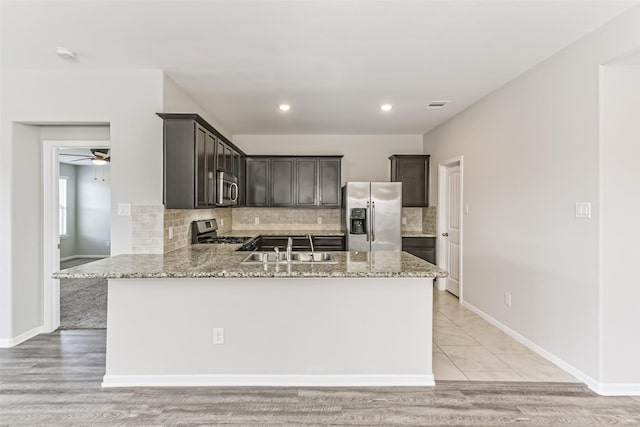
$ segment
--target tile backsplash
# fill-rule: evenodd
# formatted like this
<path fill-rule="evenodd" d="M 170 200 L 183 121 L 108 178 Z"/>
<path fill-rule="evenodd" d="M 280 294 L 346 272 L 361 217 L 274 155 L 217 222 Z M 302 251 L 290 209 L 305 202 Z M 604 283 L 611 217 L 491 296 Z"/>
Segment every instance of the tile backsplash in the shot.
<path fill-rule="evenodd" d="M 146 254 L 159 254 L 163 253 L 163 225 L 164 205 L 133 205 L 131 208 L 132 244 L 132 252 L 135 254 L 145 253 Z"/>
<path fill-rule="evenodd" d="M 422 227 L 423 233 L 436 235 L 437 231 L 437 206 L 431 206 L 423 209 L 422 216 Z"/>
<path fill-rule="evenodd" d="M 341 227 L 340 219 L 341 215 L 341 209 L 303 209 L 281 208 L 233 208 L 233 230 L 323 230 L 338 231 Z"/>
<path fill-rule="evenodd" d="M 423 215 L 422 208 L 414 208 L 406 207 L 401 209 L 401 214 L 402 218 L 407 222 L 401 226 L 401 230 L 404 232 L 412 231 L 417 232 L 422 231 L 423 223 Z"/>
<path fill-rule="evenodd" d="M 195 220 L 199 220 L 215 218 L 218 224 L 218 232 L 221 234 L 231 231 L 232 223 L 232 209 L 228 208 L 217 208 L 215 209 L 197 209 L 192 210 L 172 209 L 168 209 L 164 211 L 164 230 L 163 234 L 164 248 L 164 253 L 166 253 L 191 244 L 191 222 Z M 173 235 L 171 239 L 169 237 L 169 228 L 173 227 Z"/>

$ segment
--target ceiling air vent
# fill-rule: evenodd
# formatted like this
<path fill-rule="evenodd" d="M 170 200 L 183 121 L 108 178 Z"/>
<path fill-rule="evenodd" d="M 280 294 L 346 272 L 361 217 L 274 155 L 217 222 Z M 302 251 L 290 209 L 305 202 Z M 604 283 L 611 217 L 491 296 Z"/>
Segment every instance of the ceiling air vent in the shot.
<path fill-rule="evenodd" d="M 429 109 L 437 109 L 441 108 L 445 105 L 451 101 L 434 101 L 430 103 L 429 103 L 426 108 Z"/>

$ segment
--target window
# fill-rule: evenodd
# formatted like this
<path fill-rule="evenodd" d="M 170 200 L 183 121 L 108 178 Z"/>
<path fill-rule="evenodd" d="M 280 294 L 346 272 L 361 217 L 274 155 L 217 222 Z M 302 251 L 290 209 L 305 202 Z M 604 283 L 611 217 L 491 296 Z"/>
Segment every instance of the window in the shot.
<path fill-rule="evenodd" d="M 59 233 L 61 237 L 66 237 L 68 233 L 67 227 L 68 199 L 68 193 L 67 189 L 68 179 L 67 177 L 60 177 L 59 182 Z"/>

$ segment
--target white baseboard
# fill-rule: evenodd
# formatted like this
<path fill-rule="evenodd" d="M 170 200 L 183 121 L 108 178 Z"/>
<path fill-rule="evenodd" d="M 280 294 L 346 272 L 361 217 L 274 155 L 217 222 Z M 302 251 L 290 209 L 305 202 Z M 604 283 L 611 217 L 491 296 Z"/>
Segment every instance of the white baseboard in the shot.
<path fill-rule="evenodd" d="M 74 256 L 65 257 L 60 259 L 61 263 L 63 261 L 67 261 L 75 259 L 79 259 L 96 258 L 107 258 L 110 256 L 108 255 L 72 255 Z"/>
<path fill-rule="evenodd" d="M 465 301 L 461 301 L 461 304 L 513 338 L 538 354 L 556 365 L 585 384 L 591 389 L 597 393 L 600 385 L 600 383 L 588 375 L 556 356 L 536 344 L 476 307 Z"/>
<path fill-rule="evenodd" d="M 599 383 L 597 389 L 594 389 L 595 392 L 601 395 L 608 396 L 640 396 L 640 383 Z"/>
<path fill-rule="evenodd" d="M 39 326 L 12 338 L 0 339 L 0 348 L 8 348 L 16 346 L 39 334 L 43 331 L 43 326 Z"/>
<path fill-rule="evenodd" d="M 238 375 L 233 374 L 229 375 L 104 375 L 102 387 L 166 387 L 213 386 L 230 386 L 239 387 L 248 386 L 283 387 L 314 387 L 395 386 L 435 386 L 434 375 Z"/>

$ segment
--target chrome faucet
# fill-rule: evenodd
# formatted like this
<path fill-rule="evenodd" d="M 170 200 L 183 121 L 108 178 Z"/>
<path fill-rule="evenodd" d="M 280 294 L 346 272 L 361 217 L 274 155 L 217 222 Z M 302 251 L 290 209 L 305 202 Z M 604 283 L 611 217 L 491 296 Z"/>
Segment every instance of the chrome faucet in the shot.
<path fill-rule="evenodd" d="M 275 257 L 275 261 L 276 263 L 279 262 L 280 259 L 279 254 L 280 251 L 278 247 L 276 247 L 278 246 L 274 247 Z"/>
<path fill-rule="evenodd" d="M 286 255 L 286 260 L 287 262 L 291 262 L 292 258 L 292 239 L 293 238 L 289 237 L 287 242 Z"/>
<path fill-rule="evenodd" d="M 311 250 L 312 258 L 313 261 L 314 248 L 312 236 L 309 234 L 307 234 L 307 237 L 309 241 Z"/>

